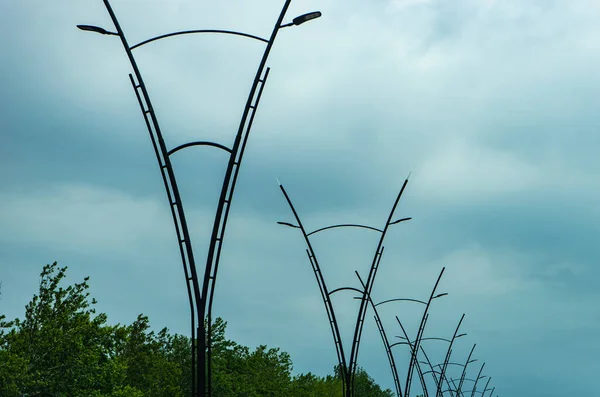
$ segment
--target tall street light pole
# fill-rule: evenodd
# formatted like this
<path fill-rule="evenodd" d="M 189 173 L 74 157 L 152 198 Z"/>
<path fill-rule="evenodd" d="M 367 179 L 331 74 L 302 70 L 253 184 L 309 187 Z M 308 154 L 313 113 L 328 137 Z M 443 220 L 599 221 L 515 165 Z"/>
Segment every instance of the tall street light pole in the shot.
<path fill-rule="evenodd" d="M 172 216 L 175 226 L 186 283 L 191 313 L 192 345 L 192 396 L 212 395 L 211 356 L 211 337 L 212 307 L 217 273 L 223 241 L 231 203 L 243 156 L 257 107 L 270 69 L 265 69 L 265 65 L 280 28 L 300 25 L 322 15 L 318 11 L 305 14 L 295 18 L 289 24 L 281 24 L 292 0 L 286 0 L 273 29 L 269 40 L 245 33 L 221 30 L 202 30 L 184 31 L 158 36 L 135 45 L 130 46 L 111 6 L 108 0 L 103 0 L 105 6 L 117 32 L 111 32 L 99 27 L 90 25 L 78 25 L 79 29 L 106 35 L 119 36 L 129 60 L 135 76 L 129 75 L 148 130 L 150 135 L 169 202 Z M 146 87 L 135 59 L 132 50 L 146 44 L 163 38 L 190 33 L 218 33 L 242 36 L 262 41 L 267 44 L 257 70 L 244 108 L 238 130 L 231 148 L 214 142 L 200 141 L 190 142 L 168 150 Z M 170 156 L 180 150 L 192 146 L 211 146 L 219 148 L 229 153 L 229 159 L 218 202 L 201 286 L 199 279 L 191 241 L 184 210 Z"/>
<path fill-rule="evenodd" d="M 384 227 L 380 229 L 374 227 L 356 224 L 341 224 L 324 227 L 311 232 L 307 232 L 290 198 L 282 184 L 278 182 L 281 190 L 294 216 L 296 224 L 285 222 L 278 222 L 279 224 L 293 228 L 300 229 L 307 247 L 306 251 L 315 274 L 321 295 L 325 306 L 333 336 L 342 380 L 343 392 L 346 397 L 354 397 L 354 376 L 357 366 L 358 351 L 368 300 L 371 293 L 376 273 L 380 263 L 384 248 L 383 243 L 388 227 L 412 219 L 410 218 L 403 218 L 392 221 L 396 208 L 408 182 L 408 178 L 406 178 L 393 204 Z M 349 227 L 362 228 L 378 232 L 381 236 L 370 268 L 367 280 L 362 290 L 346 287 L 339 288 L 329 291 L 327 287 L 318 261 L 309 237 L 313 234 L 327 230 L 341 227 Z M 351 348 L 350 361 L 346 357 L 346 352 L 343 345 L 335 312 L 331 299 L 331 295 L 341 290 L 355 290 L 361 294 L 361 308 L 358 313 L 354 336 Z"/>

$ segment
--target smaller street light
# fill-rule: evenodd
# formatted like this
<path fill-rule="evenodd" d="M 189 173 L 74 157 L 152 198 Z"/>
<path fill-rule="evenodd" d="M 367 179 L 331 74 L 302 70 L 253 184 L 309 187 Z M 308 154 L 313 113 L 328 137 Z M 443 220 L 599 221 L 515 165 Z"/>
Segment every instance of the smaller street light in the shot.
<path fill-rule="evenodd" d="M 322 16 L 322 13 L 319 11 L 316 11 L 308 13 L 299 16 L 293 19 L 291 23 L 285 24 L 280 26 L 280 28 L 288 27 L 293 25 L 298 26 L 308 21 L 318 18 Z"/>
<path fill-rule="evenodd" d="M 113 35 L 118 36 L 118 33 L 111 32 L 104 29 L 103 28 L 91 25 L 77 25 L 77 27 L 81 30 L 94 32 L 99 33 L 105 35 Z"/>
<path fill-rule="evenodd" d="M 286 222 L 278 221 L 277 224 L 283 225 L 293 228 L 300 228 L 299 226 Z"/>
<path fill-rule="evenodd" d="M 458 335 L 454 338 L 458 338 L 468 335 L 466 333 L 463 333 Z"/>
<path fill-rule="evenodd" d="M 440 294 L 439 294 L 433 297 L 432 299 L 435 299 L 448 295 L 448 293 L 442 293 Z"/>

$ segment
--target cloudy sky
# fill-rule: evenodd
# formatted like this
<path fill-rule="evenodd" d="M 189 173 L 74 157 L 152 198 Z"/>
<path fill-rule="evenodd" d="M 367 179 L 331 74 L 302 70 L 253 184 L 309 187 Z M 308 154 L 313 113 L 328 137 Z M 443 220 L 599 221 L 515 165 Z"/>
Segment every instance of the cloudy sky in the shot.
<path fill-rule="evenodd" d="M 275 224 L 293 219 L 274 178 L 281 180 L 310 231 L 334 223 L 362 223 L 381 228 L 403 180 L 411 172 L 410 182 L 395 215 L 414 219 L 393 227 L 386 238 L 386 246 L 372 298 L 426 298 L 443 266 L 446 270 L 438 291 L 450 294 L 434 303 L 425 337 L 450 337 L 462 313 L 467 313 L 452 357 L 463 362 L 475 342 L 478 361 L 469 373 L 472 378 L 483 361 L 498 395 L 540 397 L 595 394 L 600 355 L 599 184 L 600 2 L 593 0 L 320 0 L 293 2 L 285 21 L 311 10 L 322 10 L 323 18 L 281 31 L 267 64 L 272 68 L 248 145 L 233 204 L 217 283 L 215 314 L 227 320 L 229 336 L 242 344 L 278 346 L 292 354 L 296 372 L 329 373 L 337 360 L 324 309 L 299 231 Z M 168 205 L 148 135 L 127 75 L 131 68 L 117 38 L 78 31 L 75 24 L 92 24 L 114 29 L 101 1 L 0 1 L 0 280 L 3 284 L 0 311 L 10 318 L 21 316 L 36 288 L 42 265 L 56 261 L 68 267 L 71 283 L 91 275 L 91 291 L 112 323 L 131 323 L 140 312 L 148 315 L 155 327 L 189 335 L 189 314 L 182 270 Z M 191 140 L 212 140 L 231 145 L 264 44 L 234 36 L 192 35 L 158 41 L 135 51 L 169 148 Z M 113 0 L 113 6 L 132 45 L 157 34 L 190 29 L 231 29 L 268 37 L 283 1 L 171 1 Z M 211 148 L 194 148 L 178 153 L 173 160 L 185 203 L 197 257 L 203 259 L 227 157 Z M 362 229 L 338 229 L 315 235 L 313 242 L 329 287 L 358 286 L 354 269 L 365 277 L 379 236 Z M 382 386 L 394 386 L 374 320 L 368 313 L 359 362 Z M 394 317 L 398 315 L 413 336 L 423 307 L 398 302 L 380 307 L 389 338 L 401 334 Z M 344 342 L 350 342 L 357 305 L 351 292 L 334 296 Z M 423 342 L 433 361 L 443 361 L 444 341 Z M 402 373 L 407 369 L 408 350 L 400 344 L 394 351 Z"/>

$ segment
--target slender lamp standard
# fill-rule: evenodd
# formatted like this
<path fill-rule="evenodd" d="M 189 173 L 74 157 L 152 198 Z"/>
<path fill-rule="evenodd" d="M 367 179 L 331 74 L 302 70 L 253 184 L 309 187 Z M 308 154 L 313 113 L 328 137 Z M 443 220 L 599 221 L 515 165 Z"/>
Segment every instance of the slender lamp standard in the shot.
<path fill-rule="evenodd" d="M 279 224 L 300 230 L 306 243 L 306 252 L 309 258 L 325 306 L 334 340 L 338 361 L 342 376 L 343 393 L 347 397 L 354 397 L 354 383 L 358 353 L 367 305 L 384 249 L 383 243 L 389 226 L 410 220 L 412 218 L 403 218 L 392 221 L 397 206 L 408 182 L 408 178 L 406 178 L 392 206 L 385 224 L 381 229 L 369 226 L 354 224 L 341 224 L 324 227 L 311 232 L 307 232 L 288 194 L 282 184 L 278 181 L 279 186 L 294 216 L 296 224 L 285 222 L 278 222 Z M 345 287 L 339 288 L 329 291 L 324 278 L 317 258 L 309 237 L 313 234 L 327 230 L 341 227 L 354 227 L 367 229 L 380 233 L 380 237 L 363 290 Z M 334 293 L 343 290 L 355 290 L 361 294 L 361 305 L 356 320 L 353 341 L 351 345 L 351 352 L 350 359 L 346 360 L 346 352 L 343 345 L 331 297 Z"/>
<path fill-rule="evenodd" d="M 135 76 L 129 75 L 151 139 L 169 202 L 182 260 L 191 313 L 192 355 L 192 396 L 197 397 L 204 395 L 212 396 L 211 353 L 211 337 L 212 307 L 217 273 L 224 236 L 230 208 L 239 171 L 255 114 L 269 71 L 265 66 L 270 52 L 280 28 L 300 25 L 322 15 L 318 11 L 305 14 L 295 18 L 288 24 L 281 23 L 292 0 L 285 1 L 269 39 L 239 32 L 222 30 L 193 30 L 176 32 L 154 37 L 133 46 L 129 45 L 117 19 L 108 0 L 102 0 L 117 31 L 112 32 L 100 27 L 89 25 L 78 25 L 79 29 L 106 35 L 119 36 L 129 60 Z M 191 33 L 217 33 L 241 36 L 261 41 L 267 43 L 260 62 L 244 108 L 238 130 L 231 148 L 214 142 L 200 141 L 190 142 L 168 150 L 147 90 L 132 51 L 145 44 L 164 38 Z M 200 285 L 194 254 L 181 198 L 170 156 L 180 150 L 192 146 L 210 146 L 219 148 L 229 153 L 229 159 L 220 194 L 211 235 L 203 277 Z"/>

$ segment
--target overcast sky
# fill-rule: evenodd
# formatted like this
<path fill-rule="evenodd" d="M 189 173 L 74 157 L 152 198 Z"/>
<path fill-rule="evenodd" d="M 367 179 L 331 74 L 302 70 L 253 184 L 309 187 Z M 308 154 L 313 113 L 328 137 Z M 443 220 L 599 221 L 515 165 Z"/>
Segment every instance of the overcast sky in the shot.
<path fill-rule="evenodd" d="M 234 199 L 219 273 L 214 311 L 228 322 L 228 335 L 241 344 L 278 346 L 291 354 L 297 372 L 330 373 L 337 360 L 325 312 L 299 230 L 280 227 L 275 222 L 294 220 L 274 179 L 282 181 L 309 230 L 335 223 L 362 223 L 381 228 L 404 178 L 413 174 L 395 215 L 414 219 L 393 227 L 386 238 L 386 248 L 372 295 L 378 301 L 397 297 L 426 299 L 442 267 L 447 267 L 438 291 L 450 294 L 434 303 L 425 336 L 450 337 L 462 313 L 467 313 L 452 357 L 462 362 L 476 342 L 471 378 L 483 361 L 498 395 L 537 397 L 596 394 L 600 351 L 600 248 L 597 239 L 600 234 L 600 134 L 600 2 L 593 0 L 308 0 L 292 3 L 285 21 L 308 11 L 322 10 L 323 18 L 281 31 L 268 62 L 271 70 L 249 142 Z M 112 323 L 131 323 L 140 312 L 149 316 L 153 326 L 189 335 L 189 313 L 183 273 L 167 200 L 145 125 L 127 75 L 131 69 L 118 38 L 80 32 L 75 24 L 95 24 L 114 30 L 101 1 L 0 0 L 0 280 L 3 284 L 0 311 L 10 318 L 23 316 L 24 307 L 36 291 L 42 265 L 56 261 L 69 267 L 69 283 L 91 275 L 91 292 Z M 158 41 L 135 51 L 169 148 L 191 140 L 214 140 L 230 147 L 264 44 L 235 36 L 192 35 Z M 159 34 L 186 29 L 232 29 L 268 37 L 283 1 L 172 1 L 113 0 L 113 7 L 131 44 Z M 227 157 L 214 148 L 191 148 L 173 157 L 198 258 L 204 258 Z M 364 229 L 338 229 L 315 235 L 313 242 L 329 287 L 358 286 L 354 269 L 366 276 L 379 235 Z M 382 386 L 394 387 L 375 322 L 368 313 L 359 362 Z M 422 307 L 405 303 L 382 305 L 381 314 L 390 339 L 401 333 L 395 321 L 396 314 L 415 336 Z M 351 293 L 341 293 L 333 297 L 348 352 L 358 303 Z M 433 361 L 442 362 L 445 342 L 423 342 Z M 401 344 L 394 351 L 404 379 L 409 355 Z"/>

